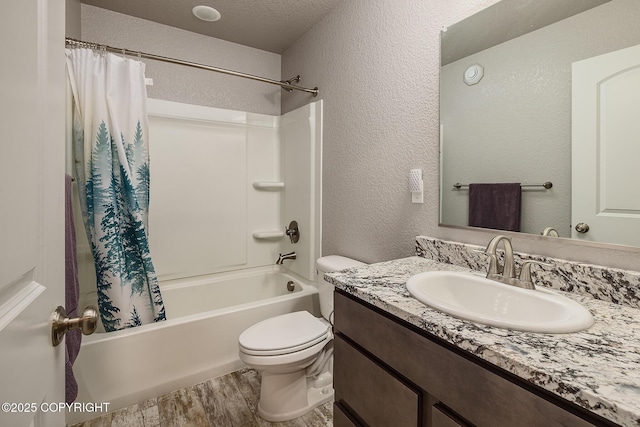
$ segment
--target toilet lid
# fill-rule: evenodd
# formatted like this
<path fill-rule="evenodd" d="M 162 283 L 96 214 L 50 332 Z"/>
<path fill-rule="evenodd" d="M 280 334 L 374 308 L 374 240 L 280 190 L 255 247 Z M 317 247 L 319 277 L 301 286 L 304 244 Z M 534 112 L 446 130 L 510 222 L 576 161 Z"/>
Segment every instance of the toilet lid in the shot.
<path fill-rule="evenodd" d="M 257 323 L 244 331 L 239 338 L 239 344 L 243 351 L 249 354 L 276 355 L 301 350 L 324 340 L 328 335 L 330 325 L 324 323 L 306 311 L 299 311 L 273 317 Z"/>

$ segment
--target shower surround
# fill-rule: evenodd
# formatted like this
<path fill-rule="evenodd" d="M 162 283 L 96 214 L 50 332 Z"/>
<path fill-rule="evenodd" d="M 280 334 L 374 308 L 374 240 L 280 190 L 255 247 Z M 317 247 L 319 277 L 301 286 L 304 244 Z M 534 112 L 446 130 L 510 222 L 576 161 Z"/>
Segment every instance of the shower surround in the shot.
<path fill-rule="evenodd" d="M 281 116 L 274 116 L 205 107 L 151 99 L 148 104 L 150 141 L 151 197 L 149 216 L 149 234 L 150 248 L 166 304 L 167 321 L 113 333 L 98 333 L 85 339 L 74 368 L 80 387 L 78 402 L 111 401 L 112 410 L 235 370 L 242 366 L 237 355 L 237 338 L 243 329 L 260 320 L 290 311 L 307 310 L 319 316 L 314 264 L 321 251 L 322 100 Z M 95 304 L 96 292 L 91 253 L 86 239 L 78 239 L 78 254 L 81 277 L 81 305 Z M 301 233 L 299 241 L 293 244 L 285 233 L 285 225 L 297 220 Z M 273 265 L 279 253 L 297 252 L 297 258 L 277 268 Z M 69 423 L 81 422 L 85 414 L 70 414 Z M 115 352 L 128 355 L 118 363 L 108 355 Z M 296 283 L 294 292 L 286 291 L 288 280 Z M 143 348 L 155 348 L 151 354 Z"/>

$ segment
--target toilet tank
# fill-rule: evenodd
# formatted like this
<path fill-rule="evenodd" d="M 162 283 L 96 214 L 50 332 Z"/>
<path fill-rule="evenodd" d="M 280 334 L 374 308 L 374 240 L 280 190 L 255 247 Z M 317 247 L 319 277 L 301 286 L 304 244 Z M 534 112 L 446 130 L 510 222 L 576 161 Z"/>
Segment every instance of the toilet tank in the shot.
<path fill-rule="evenodd" d="M 348 268 L 365 265 L 366 264 L 356 260 L 341 256 L 333 255 L 322 257 L 317 259 L 316 264 L 316 280 L 319 292 L 319 299 L 322 316 L 331 322 L 333 321 L 332 317 L 333 309 L 333 296 L 334 286 L 324 280 L 324 273 L 327 273 L 342 270 Z"/>

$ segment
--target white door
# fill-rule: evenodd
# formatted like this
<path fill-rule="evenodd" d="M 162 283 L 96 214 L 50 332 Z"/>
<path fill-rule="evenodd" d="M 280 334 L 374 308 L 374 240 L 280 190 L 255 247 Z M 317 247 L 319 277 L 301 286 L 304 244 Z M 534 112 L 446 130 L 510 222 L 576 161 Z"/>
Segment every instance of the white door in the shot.
<path fill-rule="evenodd" d="M 54 309 L 64 303 L 64 21 L 64 0 L 1 0 L 0 5 L 0 182 L 0 405 L 0 426 L 64 426 L 64 406 L 61 412 L 56 404 L 64 401 L 64 345 L 52 347 L 50 318 Z"/>
<path fill-rule="evenodd" d="M 582 240 L 640 246 L 640 45 L 574 63 L 572 74 L 572 237 Z M 581 228 L 583 232 L 576 231 L 576 227 Z"/>

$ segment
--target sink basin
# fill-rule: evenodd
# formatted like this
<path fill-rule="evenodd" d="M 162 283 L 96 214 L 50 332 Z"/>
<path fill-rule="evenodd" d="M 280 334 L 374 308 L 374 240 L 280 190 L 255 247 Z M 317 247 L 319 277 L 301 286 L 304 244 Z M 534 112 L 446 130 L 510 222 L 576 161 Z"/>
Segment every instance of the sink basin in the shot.
<path fill-rule="evenodd" d="M 420 302 L 453 316 L 487 325 L 522 331 L 545 333 L 569 333 L 588 329 L 595 321 L 589 311 L 578 303 L 557 293 L 539 287 L 535 290 L 528 290 L 490 280 L 477 274 L 443 271 L 435 271 L 417 274 L 411 277 L 406 284 L 409 293 Z"/>

